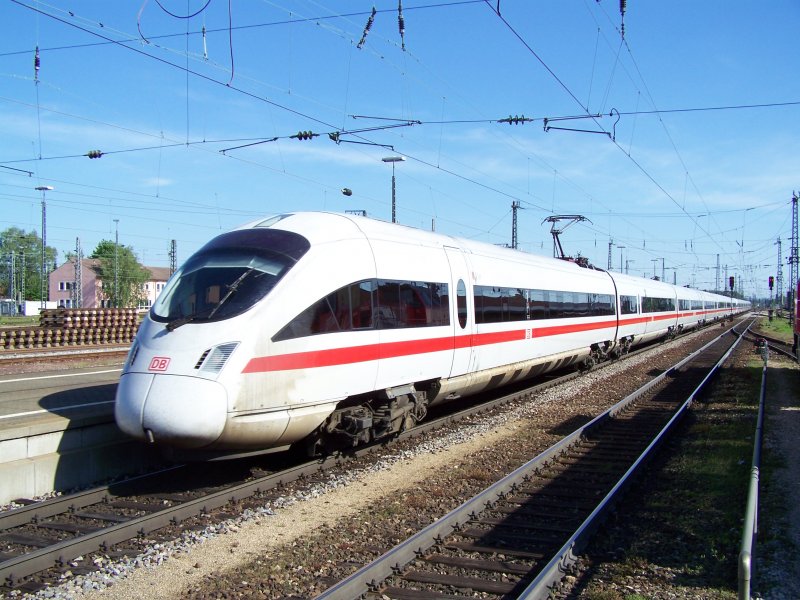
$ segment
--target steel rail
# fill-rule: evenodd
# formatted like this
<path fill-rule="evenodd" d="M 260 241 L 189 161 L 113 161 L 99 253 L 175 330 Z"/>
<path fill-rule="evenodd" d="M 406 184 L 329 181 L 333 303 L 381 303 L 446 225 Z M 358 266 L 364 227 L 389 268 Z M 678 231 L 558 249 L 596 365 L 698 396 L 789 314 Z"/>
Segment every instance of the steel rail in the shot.
<path fill-rule="evenodd" d="M 357 458 L 403 441 L 567 382 L 578 377 L 579 373 L 573 372 L 503 396 L 494 400 L 422 423 L 386 441 L 380 441 L 345 454 L 337 454 L 307 462 L 292 468 L 243 484 L 153 513 L 48 547 L 0 562 L 0 581 L 12 586 L 22 578 L 69 561 L 85 553 L 99 551 L 183 519 L 195 516 L 205 510 L 211 510 L 261 491 L 296 481 L 302 477 L 322 471 L 351 457 Z M 166 469 L 69 495 L 35 503 L 0 514 L 0 532 L 102 502 L 113 495 L 111 488 L 132 484 L 160 475 L 172 469 Z M 185 465 L 176 465 L 173 469 L 181 468 Z"/>
<path fill-rule="evenodd" d="M 0 581 L 12 586 L 23 577 L 45 570 L 59 564 L 64 564 L 82 554 L 107 550 L 112 545 L 138 537 L 179 521 L 202 514 L 225 505 L 248 497 L 264 488 L 269 489 L 291 482 L 320 471 L 324 463 L 336 459 L 322 459 L 308 462 L 298 466 L 182 503 L 158 512 L 136 518 L 35 551 L 7 560 L 0 564 Z"/>
<path fill-rule="evenodd" d="M 585 546 L 592 533 L 619 498 L 622 491 L 628 487 L 642 466 L 652 455 L 688 410 L 695 398 L 726 361 L 744 337 L 744 333 L 752 326 L 752 322 L 743 333 L 738 334 L 737 339 L 709 371 L 701 382 L 681 405 L 669 421 L 576 531 L 565 543 L 542 570 L 518 597 L 518 600 L 543 600 L 550 597 L 553 586 L 563 578 L 568 568 L 577 561 L 577 555 Z M 726 332 L 677 364 L 656 379 L 661 380 L 690 361 L 726 336 Z M 628 404 L 643 394 L 638 391 L 620 402 Z"/>
<path fill-rule="evenodd" d="M 0 514 L 0 532 L 15 527 L 37 522 L 43 519 L 79 509 L 102 502 L 112 496 L 111 488 L 131 484 L 185 467 L 182 465 L 174 465 L 168 468 L 127 479 L 123 481 L 82 491 L 13 509 Z M 0 563 L 1 568 L 5 563 Z"/>
<path fill-rule="evenodd" d="M 678 368 L 691 360 L 727 335 L 727 331 L 681 361 L 665 372 L 532 459 L 472 498 L 381 556 L 317 596 L 315 600 L 349 600 L 359 598 L 365 594 L 378 592 L 380 582 L 398 572 L 444 538 L 461 528 L 487 507 L 515 490 L 535 471 L 558 456 L 592 429 L 615 414 L 621 411 L 652 388 L 659 384 Z M 611 501 L 630 479 L 633 467 L 623 478 L 624 483 L 618 483 L 602 503 L 582 525 L 571 539 L 548 564 L 547 574 L 542 577 L 547 579 L 560 570 L 566 561 L 574 560 L 573 550 L 577 549 L 576 536 L 584 537 L 598 524 L 597 518 L 611 505 Z M 664 437 L 660 433 L 644 453 L 648 454 Z M 706 377 L 683 406 L 685 407 L 710 377 Z M 642 461 L 641 457 L 634 463 L 638 467 Z M 732 348 L 725 355 L 724 360 L 730 355 Z M 673 416 L 668 427 L 677 419 Z"/>
<path fill-rule="evenodd" d="M 130 344 L 123 344 L 87 345 L 80 346 L 64 346 L 47 348 L 27 349 L 23 348 L 11 349 L 0 349 L 0 363 L 7 362 L 34 362 L 55 359 L 73 359 L 84 358 L 111 357 L 119 355 L 121 359 L 127 354 L 130 348 Z"/>
<path fill-rule="evenodd" d="M 307 462 L 301 465 L 242 484 L 147 515 L 101 529 L 93 533 L 67 540 L 58 544 L 0 562 L 0 581 L 12 586 L 22 578 L 69 561 L 88 552 L 102 551 L 113 545 L 145 534 L 170 524 L 222 506 L 231 501 L 242 499 L 256 493 L 298 480 L 302 477 L 322 471 L 350 457 L 357 458 L 386 447 L 391 444 L 417 436 L 566 382 L 578 377 L 579 373 L 569 373 L 560 377 L 473 407 L 423 423 L 392 438 L 353 451 Z M 0 532 L 104 501 L 112 496 L 111 485 L 92 489 L 11 510 L 0 515 Z M 113 483 L 113 487 L 132 484 L 163 473 L 160 471 Z"/>
<path fill-rule="evenodd" d="M 769 342 L 773 342 L 779 345 L 789 346 L 793 345 L 791 341 L 782 340 L 778 338 L 766 335 L 762 333 L 755 333 L 754 331 L 753 335 L 766 340 Z"/>
<path fill-rule="evenodd" d="M 792 352 L 792 343 L 781 340 L 758 333 L 751 333 L 751 335 L 755 337 L 748 338 L 757 343 L 759 339 L 765 340 L 769 349 L 793 360 L 797 359 L 796 355 Z"/>
<path fill-rule="evenodd" d="M 791 345 L 786 344 L 782 345 L 777 344 L 768 342 L 768 348 L 780 354 L 793 360 L 796 360 L 796 356 L 790 349 L 788 350 L 786 349 L 787 345 L 791 349 Z"/>

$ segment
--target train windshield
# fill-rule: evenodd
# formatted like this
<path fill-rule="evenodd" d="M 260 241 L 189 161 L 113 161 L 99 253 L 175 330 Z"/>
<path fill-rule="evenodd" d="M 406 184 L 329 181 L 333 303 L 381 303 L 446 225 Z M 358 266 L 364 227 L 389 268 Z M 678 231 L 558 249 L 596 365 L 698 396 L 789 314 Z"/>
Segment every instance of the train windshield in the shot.
<path fill-rule="evenodd" d="M 290 232 L 256 228 L 231 232 L 215 238 L 190 258 L 171 278 L 151 309 L 151 315 L 154 320 L 167 323 L 167 329 L 171 330 L 190 322 L 205 322 L 225 319 L 243 313 L 268 294 L 271 290 L 309 248 L 306 238 Z"/>

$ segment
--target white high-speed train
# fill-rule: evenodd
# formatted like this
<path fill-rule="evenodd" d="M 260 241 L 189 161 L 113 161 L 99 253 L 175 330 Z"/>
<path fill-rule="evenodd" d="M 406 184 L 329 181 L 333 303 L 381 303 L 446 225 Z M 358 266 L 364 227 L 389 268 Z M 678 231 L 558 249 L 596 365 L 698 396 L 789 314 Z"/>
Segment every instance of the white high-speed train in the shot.
<path fill-rule="evenodd" d="M 423 419 L 429 406 L 573 364 L 587 364 L 626 352 L 634 345 L 750 309 L 747 302 L 655 281 L 582 267 L 576 264 L 355 216 L 325 213 L 295 213 L 260 220 L 214 238 L 189 259 L 170 280 L 142 324 L 125 365 L 116 394 L 115 416 L 120 429 L 136 438 L 205 458 L 281 449 L 301 442 L 314 452 L 350 446 L 399 432 Z"/>

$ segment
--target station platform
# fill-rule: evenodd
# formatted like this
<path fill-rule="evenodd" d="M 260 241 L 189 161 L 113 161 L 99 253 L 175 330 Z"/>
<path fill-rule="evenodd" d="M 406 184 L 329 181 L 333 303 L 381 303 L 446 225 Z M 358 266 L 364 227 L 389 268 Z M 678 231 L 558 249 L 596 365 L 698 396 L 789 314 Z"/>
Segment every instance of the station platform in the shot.
<path fill-rule="evenodd" d="M 114 397 L 121 367 L 98 367 L 0 376 L 0 505 L 20 499 L 30 499 L 53 492 L 66 492 L 124 474 L 132 473 L 163 461 L 153 449 L 124 435 L 117 427 L 113 415 Z"/>

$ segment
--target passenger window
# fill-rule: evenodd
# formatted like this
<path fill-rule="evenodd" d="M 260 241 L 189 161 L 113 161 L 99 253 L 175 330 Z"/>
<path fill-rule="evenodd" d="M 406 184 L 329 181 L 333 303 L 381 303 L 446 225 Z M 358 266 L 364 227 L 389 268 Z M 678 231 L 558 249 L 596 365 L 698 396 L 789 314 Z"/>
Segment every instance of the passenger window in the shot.
<path fill-rule="evenodd" d="M 636 296 L 620 296 L 621 314 L 638 314 L 638 304 Z"/>
<path fill-rule="evenodd" d="M 294 318 L 273 337 L 274 342 L 318 334 L 355 330 L 439 326 L 449 325 L 448 284 L 370 279 L 347 285 L 317 301 Z"/>
<path fill-rule="evenodd" d="M 364 329 L 373 327 L 373 301 L 375 287 L 374 280 L 368 280 L 351 285 L 352 319 L 353 329 Z"/>
<path fill-rule="evenodd" d="M 378 280 L 376 309 L 375 316 L 375 327 L 379 329 L 389 329 L 403 326 L 404 321 L 400 316 L 400 287 L 399 282 L 395 281 Z"/>
<path fill-rule="evenodd" d="M 400 292 L 401 310 L 405 320 L 405 325 L 410 326 L 425 326 L 428 321 L 428 317 L 426 304 L 422 296 L 421 288 L 412 283 L 402 283 L 400 286 Z"/>
<path fill-rule="evenodd" d="M 311 333 L 324 333 L 341 331 L 351 329 L 351 322 L 349 292 L 349 287 L 344 287 L 329 295 L 319 303 L 317 305 L 317 309 L 311 329 Z"/>
<path fill-rule="evenodd" d="M 428 326 L 446 326 L 450 324 L 449 317 L 448 284 L 430 283 L 416 283 L 418 291 L 422 296 L 428 307 Z"/>
<path fill-rule="evenodd" d="M 467 323 L 467 302 L 466 287 L 463 280 L 459 280 L 457 286 L 457 305 L 458 321 L 461 328 L 464 329 Z"/>

